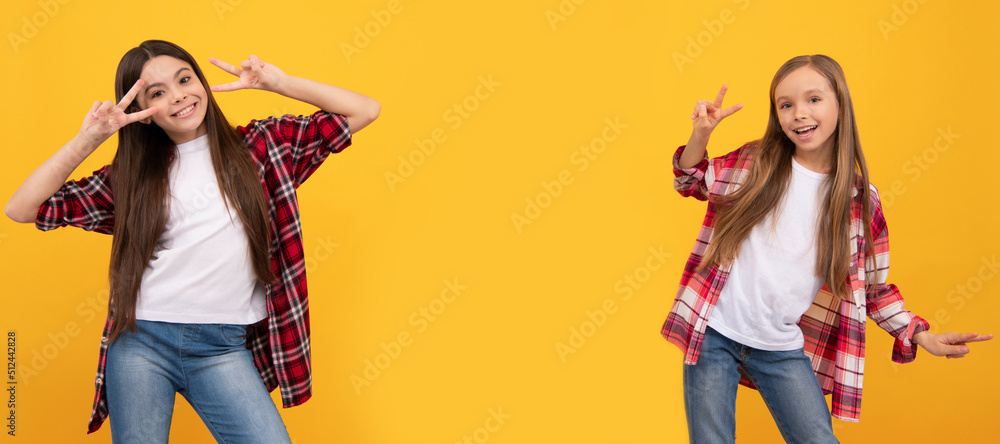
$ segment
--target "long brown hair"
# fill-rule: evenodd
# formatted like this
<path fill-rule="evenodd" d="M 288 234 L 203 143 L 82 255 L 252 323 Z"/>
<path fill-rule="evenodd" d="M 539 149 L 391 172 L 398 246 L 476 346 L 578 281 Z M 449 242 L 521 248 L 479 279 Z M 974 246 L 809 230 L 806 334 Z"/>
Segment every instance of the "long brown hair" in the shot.
<path fill-rule="evenodd" d="M 814 69 L 828 80 L 837 97 L 839 108 L 837 129 L 834 135 L 834 146 L 831 170 L 826 180 L 826 196 L 820 209 L 816 269 L 817 275 L 825 277 L 828 289 L 838 297 L 847 298 L 850 290 L 847 282 L 851 260 L 851 240 L 850 223 L 851 205 L 854 189 L 860 194 L 863 219 L 870 216 L 869 176 L 856 125 L 852 103 L 843 71 L 836 61 L 826 55 L 797 56 L 781 66 L 773 78 L 770 88 L 770 111 L 768 123 L 764 136 L 751 144 L 740 156 L 752 156 L 750 171 L 745 181 L 739 189 L 728 195 L 718 197 L 713 200 L 717 209 L 713 238 L 700 265 L 702 269 L 713 264 L 728 264 L 735 258 L 742 243 L 752 230 L 777 208 L 788 186 L 791 174 L 791 160 L 796 147 L 782 130 L 776 110 L 775 91 L 781 80 L 797 69 L 808 66 Z M 867 221 L 863 221 L 866 250 L 870 259 L 873 251 L 871 227 Z"/>
<path fill-rule="evenodd" d="M 110 307 L 113 325 L 109 338 L 113 340 L 126 329 L 136 331 L 135 311 L 142 276 L 166 224 L 169 193 L 168 171 L 173 157 L 173 141 L 154 123 L 133 123 L 119 129 L 119 145 L 109 171 L 114 195 L 115 217 L 109 274 L 110 288 Z M 120 101 L 138 79 L 147 61 L 157 56 L 167 55 L 188 63 L 205 89 L 207 98 L 206 123 L 211 158 L 221 194 L 227 206 L 232 204 L 247 234 L 250 256 L 257 278 L 266 283 L 274 281 L 275 276 L 270 267 L 269 253 L 270 235 L 267 203 L 256 167 L 243 141 L 222 113 L 199 66 L 190 54 L 173 43 L 157 40 L 148 40 L 127 52 L 119 62 L 115 83 L 116 101 Z M 140 108 L 135 100 L 130 107 Z"/>

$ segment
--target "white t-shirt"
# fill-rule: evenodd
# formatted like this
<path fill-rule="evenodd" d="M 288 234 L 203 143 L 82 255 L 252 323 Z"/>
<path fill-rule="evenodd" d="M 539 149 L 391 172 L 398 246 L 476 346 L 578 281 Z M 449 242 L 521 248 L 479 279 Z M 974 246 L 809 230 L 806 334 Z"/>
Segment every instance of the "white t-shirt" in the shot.
<path fill-rule="evenodd" d="M 793 159 L 789 186 L 783 199 L 774 212 L 755 227 L 743 242 L 707 324 L 724 336 L 741 344 L 762 350 L 781 351 L 793 350 L 804 347 L 804 339 L 797 322 L 807 310 L 825 281 L 825 277 L 816 275 L 816 254 L 819 208 L 822 204 L 825 175 L 808 170 Z M 710 185 L 711 178 L 706 175 L 706 182 Z"/>
<path fill-rule="evenodd" d="M 165 227 L 142 278 L 136 310 L 136 319 L 180 323 L 207 323 L 250 324 L 267 317 L 264 286 L 256 277 L 250 257 L 248 243 L 244 228 L 232 204 L 227 208 L 219 188 L 211 159 L 207 135 L 176 146 L 175 157 L 169 171 L 169 212 Z"/>

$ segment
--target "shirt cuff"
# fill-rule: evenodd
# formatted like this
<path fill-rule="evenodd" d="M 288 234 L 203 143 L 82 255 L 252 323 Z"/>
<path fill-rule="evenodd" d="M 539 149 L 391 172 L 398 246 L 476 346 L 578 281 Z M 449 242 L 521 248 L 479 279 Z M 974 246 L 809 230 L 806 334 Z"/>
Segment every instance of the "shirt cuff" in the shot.
<path fill-rule="evenodd" d="M 907 329 L 907 331 L 902 338 L 896 340 L 893 348 L 892 357 L 893 361 L 899 363 L 908 363 L 913 361 L 916 357 L 918 346 L 913 340 L 913 336 L 920 332 L 929 330 L 929 322 L 918 316 L 914 316 Z"/>
<path fill-rule="evenodd" d="M 686 148 L 686 145 L 681 145 L 676 151 L 673 157 L 672 162 L 674 173 L 676 177 L 689 176 L 699 181 L 703 179 L 708 167 L 708 154 L 706 152 L 701 160 L 697 164 L 690 168 L 681 168 L 679 164 L 681 156 Z"/>

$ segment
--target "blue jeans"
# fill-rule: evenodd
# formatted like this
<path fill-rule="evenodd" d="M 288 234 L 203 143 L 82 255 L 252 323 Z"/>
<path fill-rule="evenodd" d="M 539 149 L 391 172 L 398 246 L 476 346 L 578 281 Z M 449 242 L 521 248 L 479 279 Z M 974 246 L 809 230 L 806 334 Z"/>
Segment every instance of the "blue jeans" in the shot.
<path fill-rule="evenodd" d="M 139 320 L 137 333 L 125 331 L 110 344 L 106 364 L 106 386 L 111 432 L 114 443 L 167 443 L 176 392 L 184 395 L 218 442 L 235 443 L 289 443 L 290 439 L 281 417 L 253 363 L 251 353 L 245 346 L 246 326 L 219 324 L 180 324 Z"/>
<path fill-rule="evenodd" d="M 759 391 L 786 442 L 791 443 L 838 443 L 832 431 L 831 415 L 810 362 L 801 349 L 790 351 L 766 351 L 745 346 L 729 339 L 709 327 L 706 332 L 697 364 L 684 366 L 684 396 L 690 443 L 733 443 L 735 439 L 735 406 L 740 376 L 740 366 Z"/>

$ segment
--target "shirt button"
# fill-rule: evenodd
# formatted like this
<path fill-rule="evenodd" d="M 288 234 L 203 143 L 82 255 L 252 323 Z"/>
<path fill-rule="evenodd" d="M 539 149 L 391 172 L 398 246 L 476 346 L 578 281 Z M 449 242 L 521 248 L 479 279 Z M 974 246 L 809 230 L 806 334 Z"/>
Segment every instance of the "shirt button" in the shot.
<path fill-rule="evenodd" d="M 108 338 L 106 337 L 102 337 L 101 340 L 102 343 L 106 343 L 108 342 Z"/>
<path fill-rule="evenodd" d="M 99 384 L 103 383 L 102 382 L 102 378 L 101 377 L 97 377 L 96 379 L 96 383 Z"/>

